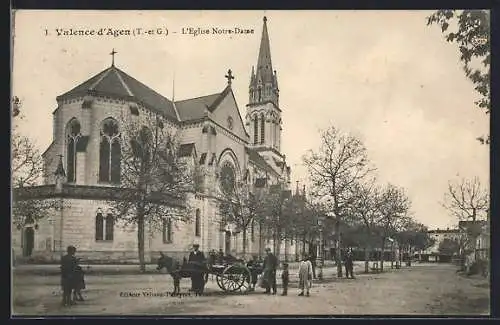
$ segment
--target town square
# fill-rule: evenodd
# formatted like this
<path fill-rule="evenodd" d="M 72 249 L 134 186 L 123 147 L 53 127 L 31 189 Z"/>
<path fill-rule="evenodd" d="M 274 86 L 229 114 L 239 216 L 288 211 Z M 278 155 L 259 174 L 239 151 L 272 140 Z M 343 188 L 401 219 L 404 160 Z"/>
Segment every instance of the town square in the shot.
<path fill-rule="evenodd" d="M 427 315 L 486 316 L 490 314 L 489 65 L 490 59 L 488 10 L 386 11 L 154 11 L 65 11 L 13 11 L 12 164 L 11 260 L 12 264 L 12 316 L 148 315 L 159 316 L 243 315 L 248 316 Z"/>

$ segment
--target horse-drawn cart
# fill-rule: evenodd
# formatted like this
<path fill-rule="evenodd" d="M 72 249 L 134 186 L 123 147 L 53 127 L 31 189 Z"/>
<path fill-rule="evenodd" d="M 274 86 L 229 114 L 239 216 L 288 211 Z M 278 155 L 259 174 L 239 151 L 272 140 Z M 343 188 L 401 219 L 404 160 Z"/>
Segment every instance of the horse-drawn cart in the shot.
<path fill-rule="evenodd" d="M 247 266 L 242 260 L 226 261 L 210 264 L 202 264 L 194 262 L 187 262 L 185 261 L 181 264 L 176 265 L 175 261 L 169 257 L 163 256 L 158 263 L 158 269 L 165 267 L 170 274 L 175 275 L 181 278 L 190 278 L 194 272 L 204 273 L 205 284 L 208 280 L 211 274 L 212 278 L 215 276 L 215 280 L 220 289 L 226 292 L 237 292 L 246 293 L 250 290 L 252 281 L 252 275 L 256 276 L 258 274 L 262 273 L 262 267 L 259 265 L 255 265 Z"/>

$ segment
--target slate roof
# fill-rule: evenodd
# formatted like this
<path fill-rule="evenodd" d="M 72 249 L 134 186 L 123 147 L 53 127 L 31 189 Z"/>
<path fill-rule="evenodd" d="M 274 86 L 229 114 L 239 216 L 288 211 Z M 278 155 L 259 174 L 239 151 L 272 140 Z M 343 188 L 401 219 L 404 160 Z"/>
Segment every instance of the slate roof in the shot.
<path fill-rule="evenodd" d="M 179 115 L 180 121 L 187 121 L 200 119 L 208 115 L 206 111 L 213 112 L 215 109 L 226 96 L 230 91 L 230 87 L 226 87 L 222 92 L 190 99 L 179 101 L 175 101 L 175 106 Z"/>
<path fill-rule="evenodd" d="M 195 146 L 195 144 L 193 143 L 189 143 L 185 144 L 181 144 L 179 147 L 179 156 L 182 157 L 188 157 L 194 155 L 192 154 L 196 155 Z"/>
<path fill-rule="evenodd" d="M 207 110 L 215 101 L 220 95 L 220 93 L 214 94 L 186 100 L 178 101 L 175 102 L 175 106 L 179 115 L 180 120 L 183 121 L 193 120 L 200 119 L 207 116 Z"/>
<path fill-rule="evenodd" d="M 276 172 L 265 160 L 258 152 L 250 148 L 246 148 L 246 151 L 249 156 L 249 160 L 251 161 L 258 166 L 266 171 L 271 173 L 276 174 Z"/>
<path fill-rule="evenodd" d="M 106 95 L 130 100 L 134 100 L 149 108 L 159 112 L 169 118 L 177 120 L 173 102 L 121 70 L 114 66 L 111 66 L 79 85 L 58 97 L 60 99 L 89 95 Z"/>
<path fill-rule="evenodd" d="M 215 109 L 230 91 L 230 87 L 226 87 L 222 92 L 190 99 L 181 100 L 173 102 L 113 65 L 70 90 L 59 96 L 57 100 L 89 95 L 104 95 L 121 98 L 127 100 L 132 100 L 143 105 L 148 108 L 161 113 L 166 117 L 178 122 L 182 122 L 201 119 L 207 116 L 207 110 L 211 112 Z M 86 108 L 90 107 L 91 103 L 87 98 L 82 105 Z"/>

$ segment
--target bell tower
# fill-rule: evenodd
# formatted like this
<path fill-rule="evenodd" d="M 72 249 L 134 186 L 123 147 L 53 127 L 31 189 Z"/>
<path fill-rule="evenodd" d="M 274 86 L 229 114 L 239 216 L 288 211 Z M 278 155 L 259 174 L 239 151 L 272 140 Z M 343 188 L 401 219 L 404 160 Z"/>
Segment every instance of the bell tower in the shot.
<path fill-rule="evenodd" d="M 267 18 L 264 16 L 262 33 L 257 63 L 257 66 L 252 68 L 249 87 L 249 103 L 247 104 L 246 125 L 251 136 L 250 141 L 251 147 L 257 150 L 266 156 L 271 155 L 275 155 L 280 156 L 282 123 L 281 116 L 281 110 L 279 107 L 279 91 L 276 70 L 273 70 L 271 56 L 269 36 L 267 26 Z"/>

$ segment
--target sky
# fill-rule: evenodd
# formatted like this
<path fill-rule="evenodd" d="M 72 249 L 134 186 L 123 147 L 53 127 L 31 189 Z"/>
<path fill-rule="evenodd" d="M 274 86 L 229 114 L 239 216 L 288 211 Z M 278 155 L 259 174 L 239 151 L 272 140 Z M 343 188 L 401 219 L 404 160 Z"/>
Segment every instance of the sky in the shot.
<path fill-rule="evenodd" d="M 390 183 L 405 188 L 412 202 L 412 210 L 417 220 L 434 229 L 456 226 L 457 222 L 441 205 L 449 180 L 477 176 L 486 187 L 489 183 L 489 149 L 474 139 L 489 130 L 489 117 L 473 104 L 477 96 L 470 81 L 463 75 L 457 45 L 446 42 L 438 26 L 426 26 L 429 11 L 80 11 L 18 11 L 15 18 L 12 92 L 23 101 L 22 113 L 26 116 L 19 126 L 22 133 L 30 137 L 43 153 L 52 140 L 52 113 L 57 106 L 55 98 L 111 65 L 111 49 L 116 49 L 115 62 L 116 66 L 168 98 L 172 98 L 175 78 L 175 100 L 201 96 L 222 91 L 226 85 L 225 74 L 229 68 L 234 73 L 233 87 L 240 112 L 244 118 L 248 96 L 248 87 L 252 65 L 256 65 L 264 15 L 267 16 L 273 68 L 277 70 L 283 123 L 282 149 L 292 170 L 292 183 L 306 184 L 307 174 L 301 159 L 307 150 L 319 148 L 319 131 L 331 125 L 361 138 L 367 148 L 370 160 L 377 168 L 377 179 L 380 184 Z M 98 36 L 58 35 L 57 30 L 69 28 L 91 30 L 103 28 L 123 29 L 162 30 L 162 34 L 147 35 Z M 190 28 L 229 28 L 254 29 L 254 34 L 222 35 L 188 35 L 181 32 Z"/>

